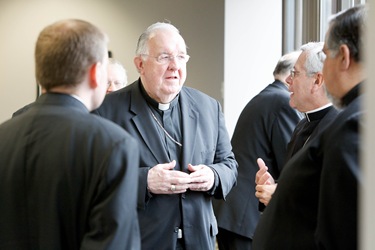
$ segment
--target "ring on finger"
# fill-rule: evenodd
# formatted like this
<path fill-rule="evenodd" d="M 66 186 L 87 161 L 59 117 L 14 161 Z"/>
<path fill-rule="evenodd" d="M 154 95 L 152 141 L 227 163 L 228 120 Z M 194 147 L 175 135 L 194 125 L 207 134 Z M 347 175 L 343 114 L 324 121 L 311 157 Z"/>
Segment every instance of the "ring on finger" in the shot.
<path fill-rule="evenodd" d="M 170 188 L 170 189 L 173 193 L 176 189 L 176 186 L 172 184 Z"/>

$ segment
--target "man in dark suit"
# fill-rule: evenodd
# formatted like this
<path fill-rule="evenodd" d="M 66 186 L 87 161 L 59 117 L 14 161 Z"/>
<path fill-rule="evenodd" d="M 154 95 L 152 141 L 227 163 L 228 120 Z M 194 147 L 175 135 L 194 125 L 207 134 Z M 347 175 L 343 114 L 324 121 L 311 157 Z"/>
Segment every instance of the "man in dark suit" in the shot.
<path fill-rule="evenodd" d="M 186 64 L 189 58 L 187 54 L 185 41 L 173 25 L 166 23 L 154 23 L 139 38 L 134 62 L 141 77 L 137 81 L 122 89 L 107 95 L 102 105 L 96 112 L 100 115 L 120 125 L 138 141 L 142 152 L 139 167 L 138 210 L 142 243 L 142 249 L 181 249 L 194 250 L 199 249 L 214 250 L 217 225 L 211 202 L 212 197 L 224 199 L 235 183 L 237 175 L 237 162 L 235 161 L 220 105 L 217 101 L 196 90 L 183 86 L 186 78 Z"/>
<path fill-rule="evenodd" d="M 331 102 L 328 98 L 322 71 L 324 61 L 326 57 L 322 51 L 323 47 L 323 42 L 312 42 L 302 46 L 301 49 L 302 52 L 291 72 L 291 75 L 286 79 L 289 85 L 289 89 L 292 93 L 290 97 L 290 105 L 305 114 L 305 118 L 299 122 L 292 135 L 291 141 L 288 144 L 286 162 L 309 141 L 313 139 L 323 131 L 328 124 L 337 116 L 338 110 L 332 106 Z M 256 196 L 263 204 L 267 205 L 276 188 L 275 182 L 272 176 L 268 171 L 263 161 L 260 160 L 259 165 L 260 170 L 256 174 Z"/>
<path fill-rule="evenodd" d="M 334 100 L 334 104 L 342 108 L 341 112 L 321 134 L 310 142 L 294 156 L 290 160 L 285 167 L 279 179 L 278 186 L 269 204 L 260 220 L 254 236 L 254 249 L 358 249 L 358 186 L 360 182 L 361 174 L 359 162 L 361 118 L 363 114 L 360 105 L 362 99 L 360 91 L 362 83 L 365 79 L 365 72 L 363 62 L 363 47 L 364 37 L 362 33 L 365 29 L 366 8 L 362 6 L 356 6 L 336 15 L 330 22 L 323 51 L 327 56 L 324 63 L 323 73 L 327 90 Z"/>
<path fill-rule="evenodd" d="M 35 51 L 36 80 L 47 91 L 26 111 L 0 125 L 0 249 L 140 249 L 140 240 L 136 209 L 136 193 L 134 189 L 138 184 L 136 167 L 139 161 L 139 149 L 134 139 L 120 127 L 100 117 L 90 114 L 91 110 L 96 109 L 103 101 L 107 86 L 107 36 L 95 26 L 82 20 L 71 19 L 60 21 L 46 27 L 39 35 Z"/>
<path fill-rule="evenodd" d="M 258 169 L 256 159 L 260 157 L 264 158 L 269 164 L 270 170 L 274 176 L 278 176 L 284 163 L 285 159 L 287 144 L 295 127 L 301 118 L 301 114 L 289 105 L 289 93 L 286 80 L 298 57 L 301 52 L 292 52 L 281 57 L 277 64 L 273 73 L 275 81 L 270 84 L 249 102 L 242 112 L 237 123 L 232 139 L 233 152 L 239 164 L 237 186 L 233 188 L 225 201 L 218 200 L 214 202 L 215 213 L 218 219 L 219 233 L 217 238 L 219 249 L 223 250 L 228 249 L 251 249 L 251 245 L 252 237 L 260 215 L 258 208 L 258 199 L 254 196 L 255 186 L 255 176 Z"/>

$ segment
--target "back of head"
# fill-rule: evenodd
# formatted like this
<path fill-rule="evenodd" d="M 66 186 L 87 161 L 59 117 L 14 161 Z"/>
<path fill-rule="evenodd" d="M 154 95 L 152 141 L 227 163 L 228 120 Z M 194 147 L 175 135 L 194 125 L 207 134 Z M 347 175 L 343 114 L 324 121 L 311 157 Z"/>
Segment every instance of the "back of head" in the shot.
<path fill-rule="evenodd" d="M 108 49 L 106 49 L 108 40 L 107 36 L 95 26 L 85 21 L 74 19 L 70 19 L 60 21 L 48 26 L 41 31 L 37 40 L 35 51 L 36 77 L 38 83 L 47 91 L 52 88 L 64 86 L 69 87 L 74 86 L 83 81 L 91 65 L 102 61 Z"/>
<path fill-rule="evenodd" d="M 179 31 L 176 27 L 169 23 L 158 22 L 149 26 L 141 35 L 138 40 L 136 51 L 136 55 L 148 54 L 148 40 L 153 37 L 156 33 L 157 31 L 162 30 L 167 30 L 178 33 L 179 35 Z"/>
<path fill-rule="evenodd" d="M 311 75 L 322 72 L 324 61 L 326 57 L 322 50 L 323 50 L 324 43 L 322 42 L 310 42 L 306 44 L 305 44 L 301 47 L 301 51 L 306 54 L 305 69 L 307 74 L 311 76 Z"/>
<path fill-rule="evenodd" d="M 326 44 L 327 48 L 336 53 L 332 53 L 334 57 L 338 51 L 341 44 L 346 44 L 349 48 L 350 52 L 350 56 L 357 62 L 361 62 L 363 59 L 363 55 L 361 51 L 363 48 L 364 38 L 361 34 L 365 29 L 365 23 L 367 15 L 367 7 L 364 5 L 359 5 L 339 13 L 333 17 L 330 21 L 330 25 L 327 34 L 326 40 Z"/>
<path fill-rule="evenodd" d="M 279 77 L 277 76 L 283 76 L 279 78 L 285 78 L 283 79 L 277 79 L 285 82 L 284 79 L 287 77 L 294 66 L 301 52 L 302 51 L 294 51 L 292 52 L 291 52 L 282 56 L 277 63 L 277 64 L 273 72 L 275 79 Z"/>

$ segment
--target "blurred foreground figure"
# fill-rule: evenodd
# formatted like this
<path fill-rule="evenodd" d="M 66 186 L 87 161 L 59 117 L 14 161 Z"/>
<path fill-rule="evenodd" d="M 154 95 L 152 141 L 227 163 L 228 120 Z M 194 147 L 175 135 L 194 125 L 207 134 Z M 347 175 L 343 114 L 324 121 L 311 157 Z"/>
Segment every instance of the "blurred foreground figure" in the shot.
<path fill-rule="evenodd" d="M 24 249 L 52 249 L 56 250 L 93 249 L 140 249 L 139 229 L 136 210 L 136 201 L 137 193 L 134 189 L 138 184 L 139 149 L 134 139 L 120 127 L 107 120 L 89 113 L 100 105 L 105 97 L 107 85 L 107 36 L 90 23 L 80 20 L 69 19 L 57 22 L 45 28 L 39 35 L 35 50 L 36 79 L 45 91 L 27 111 L 3 123 L 0 128 L 0 249 L 4 250 Z"/>

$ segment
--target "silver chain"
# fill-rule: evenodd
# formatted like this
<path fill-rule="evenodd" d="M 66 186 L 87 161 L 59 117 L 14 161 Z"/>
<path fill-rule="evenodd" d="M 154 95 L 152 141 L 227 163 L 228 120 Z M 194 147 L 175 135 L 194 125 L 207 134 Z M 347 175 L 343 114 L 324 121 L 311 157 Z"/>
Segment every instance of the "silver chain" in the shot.
<path fill-rule="evenodd" d="M 174 139 L 165 129 L 154 114 L 151 110 L 149 106 L 149 110 L 152 116 L 159 126 L 164 132 L 167 136 L 170 139 L 176 144 L 181 147 L 182 147 L 182 144 Z"/>

